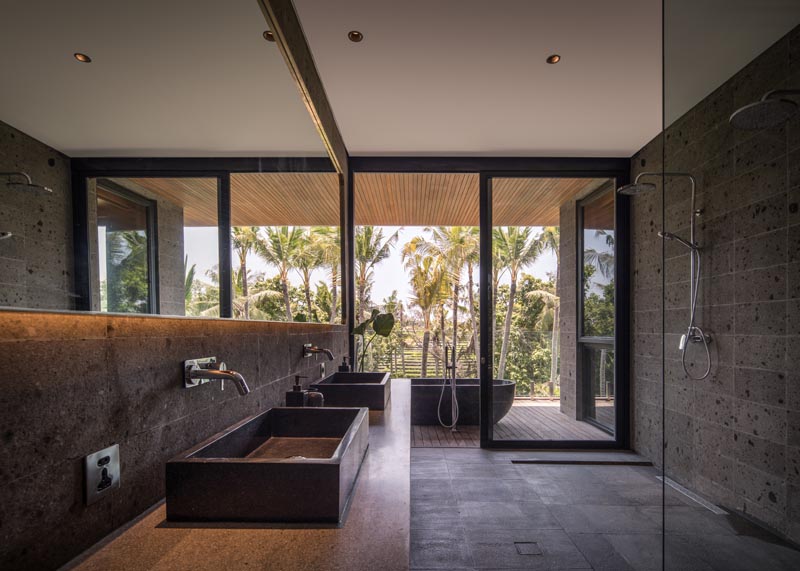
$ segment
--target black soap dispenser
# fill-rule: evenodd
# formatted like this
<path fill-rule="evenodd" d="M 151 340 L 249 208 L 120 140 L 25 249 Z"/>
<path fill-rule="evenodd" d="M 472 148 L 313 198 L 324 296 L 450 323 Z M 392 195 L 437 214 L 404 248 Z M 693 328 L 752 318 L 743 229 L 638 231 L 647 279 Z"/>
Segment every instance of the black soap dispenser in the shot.
<path fill-rule="evenodd" d="M 338 371 L 341 372 L 350 372 L 351 368 L 347 361 L 348 360 L 347 356 L 343 357 L 342 364 L 338 367 Z"/>
<path fill-rule="evenodd" d="M 292 390 L 286 392 L 286 407 L 305 407 L 308 403 L 308 392 L 301 387 L 300 379 L 308 378 L 300 375 L 295 375 L 295 384 Z"/>

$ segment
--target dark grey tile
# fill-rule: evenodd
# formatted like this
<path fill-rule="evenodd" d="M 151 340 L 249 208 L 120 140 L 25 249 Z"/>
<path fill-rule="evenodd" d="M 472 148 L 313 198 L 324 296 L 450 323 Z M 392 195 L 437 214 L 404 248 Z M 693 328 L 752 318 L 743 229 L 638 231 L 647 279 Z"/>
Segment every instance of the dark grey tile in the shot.
<path fill-rule="evenodd" d="M 457 502 L 457 497 L 453 490 L 453 487 L 449 479 L 437 478 L 430 479 L 420 478 L 412 478 L 411 483 L 410 490 L 412 502 L 419 502 L 430 501 L 442 504 L 447 504 L 455 506 Z"/>
<path fill-rule="evenodd" d="M 481 569 L 590 569 L 591 565 L 565 532 L 554 530 L 520 529 L 518 530 L 467 530 L 467 540 L 475 568 Z M 527 554 L 541 551 L 541 554 Z"/>
<path fill-rule="evenodd" d="M 457 506 L 451 506 L 444 503 L 440 504 L 434 503 L 430 500 L 424 500 L 420 501 L 412 501 L 410 512 L 410 523 L 411 529 L 433 529 L 463 526 L 461 509 Z"/>
<path fill-rule="evenodd" d="M 584 506 L 549 506 L 550 510 L 566 531 L 578 533 L 661 533 L 660 523 L 654 521 L 642 506 Z"/>
<path fill-rule="evenodd" d="M 553 516 L 547 506 L 540 502 L 529 502 L 511 501 L 507 502 L 495 501 L 468 501 L 459 503 L 463 525 L 468 529 L 561 529 L 561 525 Z"/>
<path fill-rule="evenodd" d="M 621 555 L 616 550 L 611 542 L 602 534 L 568 533 L 568 535 L 587 561 L 595 571 L 627 571 L 633 569 Z"/>
<path fill-rule="evenodd" d="M 410 568 L 415 569 L 453 569 L 470 568 L 472 564 L 472 559 L 463 530 L 458 528 L 449 528 L 447 529 L 412 529 L 410 536 Z"/>
<path fill-rule="evenodd" d="M 435 460 L 437 461 L 421 462 L 412 462 L 410 470 L 411 479 L 450 479 L 450 473 L 447 464 L 444 460 Z"/>

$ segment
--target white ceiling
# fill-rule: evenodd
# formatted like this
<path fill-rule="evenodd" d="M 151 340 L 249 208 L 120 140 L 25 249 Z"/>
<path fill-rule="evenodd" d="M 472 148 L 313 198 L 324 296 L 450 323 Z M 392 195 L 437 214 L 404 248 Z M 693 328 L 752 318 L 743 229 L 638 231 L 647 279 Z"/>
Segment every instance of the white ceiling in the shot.
<path fill-rule="evenodd" d="M 275 43 L 267 43 L 261 35 L 267 26 L 256 0 L 1 0 L 0 11 L 0 119 L 71 156 L 323 156 L 326 152 Z M 85 52 L 93 58 L 92 64 L 82 64 L 73 59 L 73 52 Z"/>
<path fill-rule="evenodd" d="M 661 130 L 661 0 L 336 0 L 294 0 L 347 147 L 353 155 L 631 156 Z M 263 40 L 264 20 L 255 0 L 79 0 L 2 0 L 0 7 L 0 119 L 72 156 L 323 156 L 324 148 L 275 45 Z M 669 122 L 684 113 L 800 21 L 800 0 L 667 0 L 666 112 Z M 350 29 L 362 30 L 366 39 L 357 45 L 345 38 Z M 86 66 L 73 60 L 74 51 L 87 52 L 95 60 Z M 547 54 L 560 53 L 564 60 L 555 66 L 545 64 Z"/>
<path fill-rule="evenodd" d="M 654 136 L 661 127 L 661 0 L 338 0 L 294 0 L 342 134 L 351 154 L 602 156 L 630 156 Z M 363 32 L 366 38 L 357 45 L 345 37 L 354 28 Z M 545 58 L 555 52 L 564 58 L 558 65 L 546 65 Z"/>

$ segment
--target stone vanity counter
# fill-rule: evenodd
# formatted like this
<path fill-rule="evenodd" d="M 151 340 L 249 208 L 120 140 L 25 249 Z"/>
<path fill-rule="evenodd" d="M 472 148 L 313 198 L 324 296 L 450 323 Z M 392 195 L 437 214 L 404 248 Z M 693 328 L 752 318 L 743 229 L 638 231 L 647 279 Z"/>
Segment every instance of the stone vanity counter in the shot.
<path fill-rule="evenodd" d="M 359 475 L 349 511 L 341 527 L 321 525 L 241 524 L 181 524 L 167 522 L 163 502 L 119 534 L 102 542 L 68 565 L 67 569 L 108 571 L 169 570 L 210 570 L 235 571 L 240 569 L 280 571 L 313 570 L 406 570 L 409 564 L 410 476 L 410 389 L 408 380 L 392 380 L 390 404 L 385 411 L 370 411 L 370 445 Z"/>

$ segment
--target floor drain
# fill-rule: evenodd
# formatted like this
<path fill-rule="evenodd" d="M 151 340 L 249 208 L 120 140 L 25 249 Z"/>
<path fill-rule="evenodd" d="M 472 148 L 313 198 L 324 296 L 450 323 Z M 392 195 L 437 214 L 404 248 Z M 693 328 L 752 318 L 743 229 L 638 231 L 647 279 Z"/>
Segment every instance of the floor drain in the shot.
<path fill-rule="evenodd" d="M 519 555 L 542 555 L 542 551 L 537 542 L 515 542 L 514 544 Z"/>

